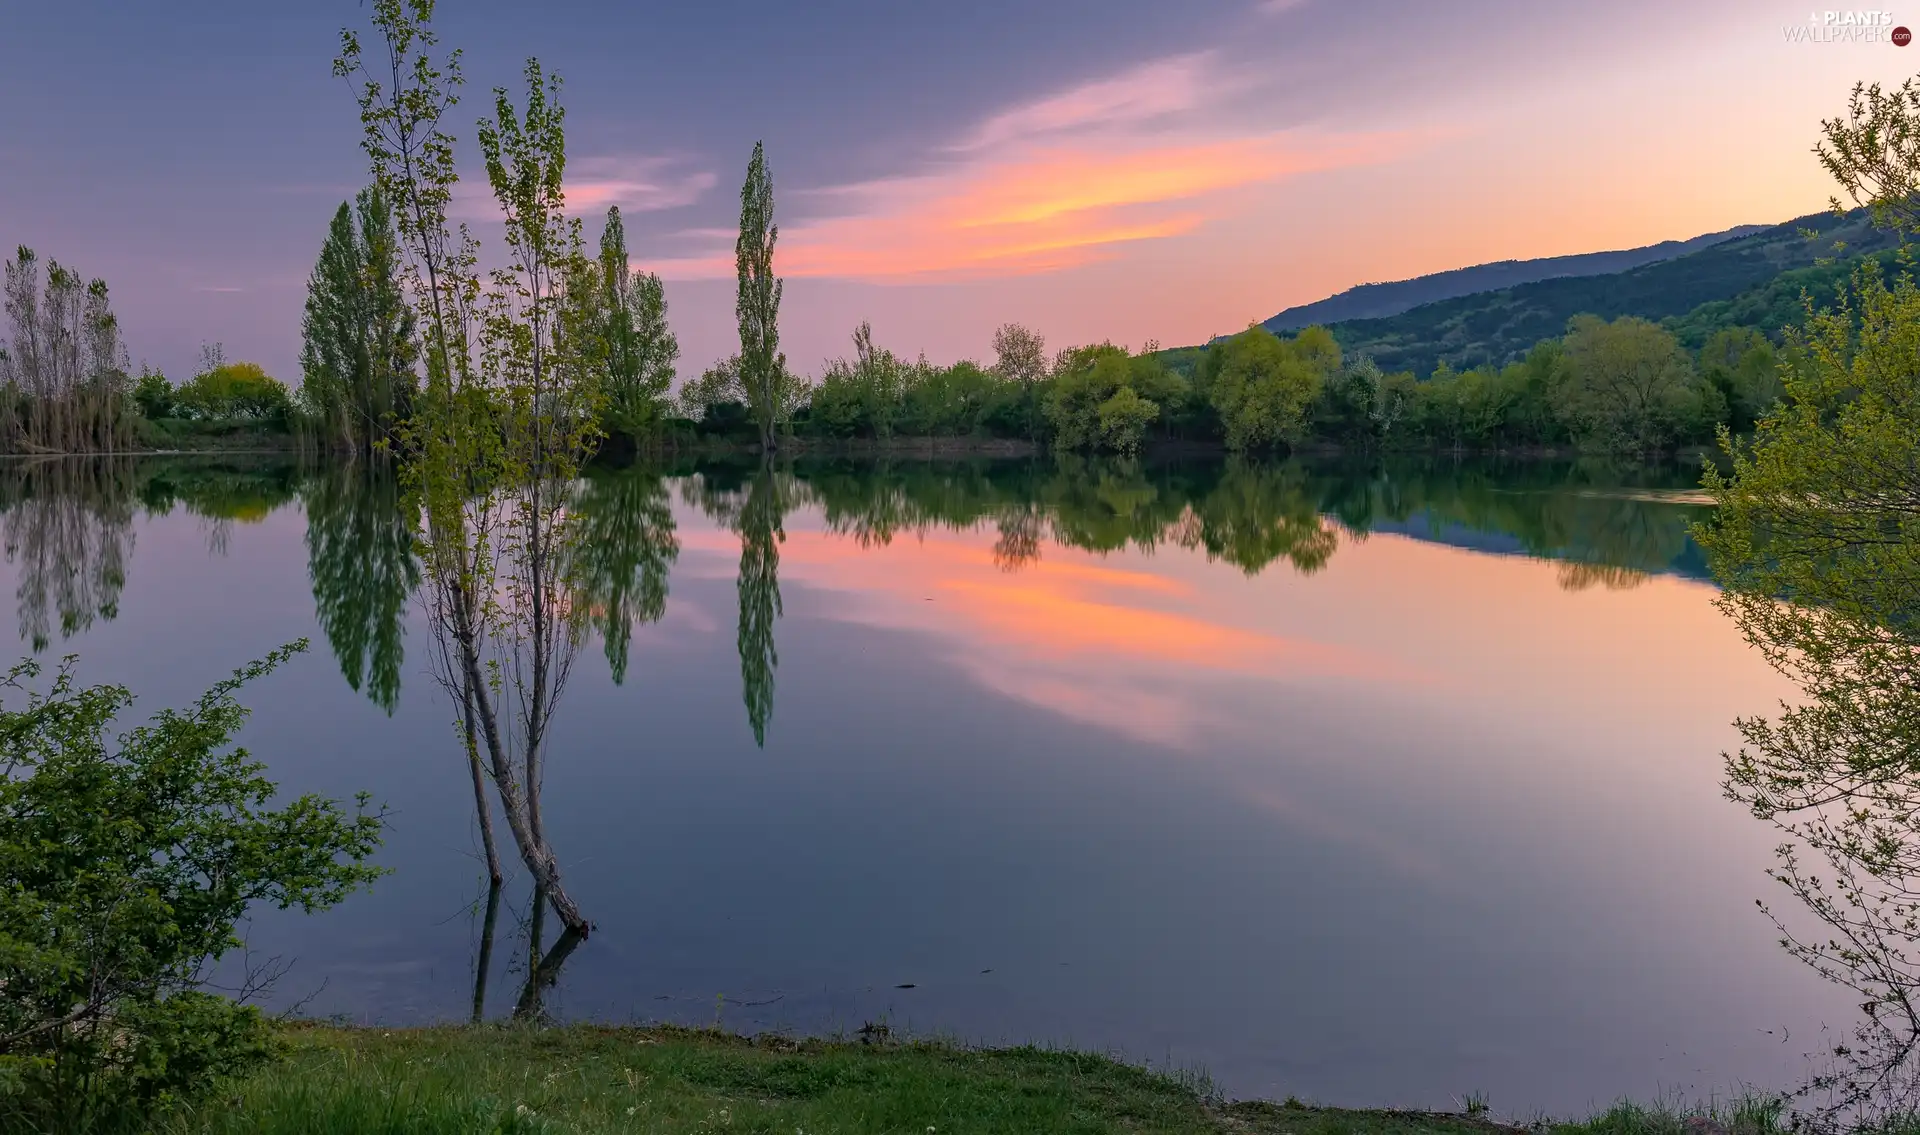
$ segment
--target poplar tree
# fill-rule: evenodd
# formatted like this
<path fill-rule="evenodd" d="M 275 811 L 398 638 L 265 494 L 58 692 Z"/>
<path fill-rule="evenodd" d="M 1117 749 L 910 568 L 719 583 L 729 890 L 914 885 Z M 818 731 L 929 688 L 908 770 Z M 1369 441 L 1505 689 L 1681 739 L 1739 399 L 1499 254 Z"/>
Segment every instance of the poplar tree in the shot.
<path fill-rule="evenodd" d="M 652 429 L 665 413 L 665 400 L 674 378 L 680 347 L 667 322 L 663 283 L 655 273 L 635 272 L 630 267 L 622 220 L 617 206 L 609 209 L 600 244 L 597 271 L 600 302 L 601 339 L 607 383 L 607 424 L 610 430 L 636 437 Z"/>
<path fill-rule="evenodd" d="M 597 440 L 603 394 L 578 323 L 572 284 L 591 272 L 576 223 L 564 214 L 565 133 L 558 81 L 527 60 L 524 107 L 496 87 L 492 114 L 478 125 L 479 148 L 504 230 L 504 256 L 483 276 L 475 238 L 447 216 L 458 179 L 453 140 L 441 123 L 462 92 L 458 52 L 440 56 L 430 24 L 434 0 L 372 0 L 375 42 L 365 55 L 358 34 L 345 30 L 333 70 L 358 92 L 365 150 L 375 181 L 395 206 L 402 276 L 420 325 L 425 381 L 407 426 L 409 507 L 420 517 L 419 548 L 434 674 L 458 709 L 492 878 L 501 878 L 493 845 L 488 783 L 540 898 L 566 927 L 549 957 L 554 964 L 592 929 L 564 885 L 559 859 L 545 829 L 541 797 L 552 719 L 587 624 L 587 604 L 572 601 L 568 572 L 579 527 L 569 513 L 573 483 Z M 547 958 L 533 972 L 552 973 Z"/>
<path fill-rule="evenodd" d="M 771 452 L 776 446 L 776 428 L 785 417 L 788 379 L 784 354 L 779 351 L 778 312 L 784 284 L 773 274 L 773 254 L 779 231 L 774 221 L 773 192 L 761 142 L 756 142 L 741 193 L 741 215 L 736 251 L 737 277 L 736 313 L 740 332 L 740 376 L 750 411 L 758 429 L 763 452 Z"/>
<path fill-rule="evenodd" d="M 389 440 L 409 412 L 416 385 L 413 316 L 398 280 L 393 212 L 384 193 L 376 186 L 361 192 L 353 203 L 342 203 L 335 214 L 310 279 L 304 319 L 300 402 L 327 444 L 367 451 Z"/>

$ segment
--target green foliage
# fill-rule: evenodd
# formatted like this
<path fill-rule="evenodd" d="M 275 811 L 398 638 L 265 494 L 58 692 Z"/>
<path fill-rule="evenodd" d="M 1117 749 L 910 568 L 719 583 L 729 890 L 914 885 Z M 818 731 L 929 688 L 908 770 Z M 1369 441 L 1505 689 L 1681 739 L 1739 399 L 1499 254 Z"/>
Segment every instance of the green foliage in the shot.
<path fill-rule="evenodd" d="M 306 644 L 298 642 L 238 671 L 184 711 L 167 710 L 113 741 L 108 730 L 134 699 L 123 686 L 78 687 L 69 663 L 42 693 L 27 687 L 41 672 L 32 661 L 15 665 L 0 687 L 17 699 L 0 713 L 4 773 L 0 779 L 0 982 L 0 1125 L 69 1131 L 142 1128 L 157 1114 L 207 1091 L 218 1079 L 257 1064 L 268 1054 L 268 1034 L 256 1010 L 205 992 L 210 967 L 240 945 L 234 926 L 255 903 L 313 911 L 331 906 L 378 874 L 364 862 L 378 846 L 381 817 L 307 795 L 270 808 L 276 790 L 260 763 L 229 743 L 247 714 L 233 697 L 241 686 L 270 672 Z"/>
<path fill-rule="evenodd" d="M 1293 340 L 1282 341 L 1264 328 L 1255 327 L 1213 346 L 1198 368 L 1196 380 L 1219 415 L 1228 449 L 1240 451 L 1298 443 L 1305 431 L 1307 410 L 1319 396 L 1323 385 L 1340 367 L 1341 349 L 1323 328 L 1309 328 Z"/>
<path fill-rule="evenodd" d="M 738 370 L 741 388 L 756 425 L 762 450 L 771 451 L 776 444 L 776 431 L 790 421 L 792 383 L 779 342 L 778 314 L 784 283 L 774 275 L 773 258 L 779 230 L 774 221 L 773 190 L 762 143 L 756 142 L 741 192 L 741 213 L 736 249 L 737 273 L 736 313 L 741 344 Z"/>
<path fill-rule="evenodd" d="M 1728 793 L 1787 835 L 1774 876 L 1828 928 L 1809 936 L 1780 921 L 1789 950 L 1863 999 L 1867 1018 L 1838 1069 L 1815 1086 L 1831 1092 L 1841 1107 L 1889 1107 L 1883 1091 L 1914 1085 L 1913 1042 L 1920 1031 L 1920 972 L 1912 961 L 1920 903 L 1920 630 L 1920 385 L 1920 291 L 1905 273 L 1890 285 L 1872 263 L 1861 266 L 1850 296 L 1789 336 L 1781 375 L 1786 395 L 1762 420 L 1748 445 L 1721 431 L 1732 471 L 1705 474 L 1719 510 L 1697 535 L 1723 588 L 1718 603 L 1775 668 L 1795 682 L 1803 695 L 1775 717 L 1741 719 L 1742 750 L 1727 759 Z M 1891 1104 L 1920 1103 L 1912 1094 Z"/>
<path fill-rule="evenodd" d="M 908 369 L 903 425 L 907 431 L 920 436 L 950 437 L 983 435 L 998 411 L 1004 421 L 1004 410 L 1022 405 L 1019 391 L 973 361 L 964 359 L 946 367 L 933 366 L 922 359 Z"/>
<path fill-rule="evenodd" d="M 284 426 L 288 421 L 293 405 L 287 388 L 269 375 L 257 364 L 249 362 L 222 363 L 203 371 L 177 390 L 176 402 L 182 413 L 197 419 L 213 421 L 236 420 Z"/>
<path fill-rule="evenodd" d="M 1886 90 L 1879 83 L 1854 85 L 1846 113 L 1821 122 L 1822 140 L 1814 150 L 1821 163 L 1855 205 L 1865 205 L 1877 226 L 1903 236 L 1920 231 L 1920 217 L 1915 198 L 1920 192 L 1920 83 L 1908 78 L 1896 90 Z M 1843 210 L 1837 198 L 1832 205 L 1837 214 Z"/>
<path fill-rule="evenodd" d="M 1699 381 L 1687 357 L 1672 334 L 1644 319 L 1626 316 L 1609 323 L 1592 316 L 1578 316 L 1570 323 L 1564 346 L 1565 370 L 1552 393 L 1555 412 L 1580 441 L 1613 451 L 1638 451 L 1657 448 L 1677 438 L 1698 436 L 1723 413 L 1711 401 L 1716 392 Z"/>
<path fill-rule="evenodd" d="M 1841 216 L 1816 214 L 1682 256 L 1611 275 L 1557 278 L 1430 303 L 1387 318 L 1346 320 L 1328 325 L 1348 354 L 1370 354 L 1386 370 L 1428 374 L 1443 361 L 1457 369 L 1487 365 L 1502 367 L 1521 358 L 1535 343 L 1561 335 L 1572 317 L 1586 313 L 1607 320 L 1631 315 L 1654 321 L 1685 318 L 1705 304 L 1728 301 L 1766 287 L 1786 272 L 1812 268 L 1844 247 L 1851 255 L 1876 254 L 1898 245 L 1897 236 L 1874 228 L 1864 210 Z M 1786 317 L 1758 327 L 1772 336 L 1790 321 L 1797 289 L 1789 289 Z"/>
<path fill-rule="evenodd" d="M 416 389 L 417 340 L 413 316 L 399 282 L 397 241 L 392 208 L 384 191 L 377 185 L 361 192 L 352 204 L 342 203 L 335 214 L 309 282 L 303 322 L 302 379 L 298 402 L 324 444 L 365 452 L 389 444 L 409 412 Z"/>
<path fill-rule="evenodd" d="M 586 279 L 597 308 L 597 352 L 606 370 L 606 429 L 638 438 L 657 432 L 668 413 L 667 398 L 673 383 L 680 347 L 667 322 L 664 286 L 658 275 L 630 269 L 623 222 L 617 206 L 608 210 L 597 263 Z"/>
<path fill-rule="evenodd" d="M 159 371 L 143 365 L 141 373 L 132 390 L 131 395 L 141 415 L 151 422 L 171 417 L 176 411 L 176 395 L 171 382 Z"/>
<path fill-rule="evenodd" d="M 1661 320 L 1687 348 L 1698 351 L 1717 331 L 1734 328 L 1755 330 L 1777 344 L 1786 329 L 1801 324 L 1809 299 L 1816 309 L 1830 306 L 1843 291 L 1863 260 L 1873 259 L 1885 267 L 1892 267 L 1897 252 L 1888 250 L 1863 256 L 1835 256 L 1818 260 L 1811 266 L 1786 270 L 1759 284 L 1724 299 L 1708 301 L 1683 314 Z"/>
<path fill-rule="evenodd" d="M 1736 433 L 1749 433 L 1785 393 L 1779 376 L 1780 362 L 1777 351 L 1764 334 L 1750 328 L 1730 327 L 1716 332 L 1701 348 L 1698 359 L 1701 376 L 1726 410 L 1726 423 Z"/>
<path fill-rule="evenodd" d="M 606 394 L 592 291 L 577 286 L 589 273 L 578 223 L 565 212 L 565 110 L 559 100 L 560 82 L 531 58 L 524 64 L 525 106 L 497 87 L 491 114 L 479 123 L 477 140 L 508 248 L 500 266 L 481 278 L 477 245 L 465 226 L 451 227 L 446 212 L 458 179 L 453 140 L 440 125 L 462 89 L 458 52 L 437 59 L 432 0 L 373 0 L 372 20 L 380 39 L 377 64 L 368 67 L 357 34 L 344 30 L 334 71 L 358 86 L 364 148 L 377 186 L 394 204 L 405 285 L 422 334 L 426 377 L 407 426 L 406 487 L 416 516 L 437 679 L 459 710 L 468 748 L 483 818 L 492 816 L 482 782 L 489 778 L 524 864 L 571 938 L 585 938 L 592 927 L 569 895 L 540 820 L 539 799 L 549 725 L 588 614 L 569 600 L 563 571 L 580 528 L 568 513 L 572 483 L 599 440 Z"/>
<path fill-rule="evenodd" d="M 1147 394 L 1164 389 L 1163 370 L 1151 357 L 1131 357 L 1125 348 L 1106 343 L 1062 351 L 1056 360 L 1044 408 L 1056 448 L 1067 450 L 1090 450 L 1106 448 L 1124 452 L 1136 451 L 1147 428 L 1159 417 L 1161 406 Z"/>
<path fill-rule="evenodd" d="M 1445 447 L 1487 449 L 1555 443 L 1566 440 L 1567 432 L 1554 399 L 1564 388 L 1568 377 L 1563 346 L 1559 341 L 1548 341 L 1537 346 L 1524 361 L 1501 368 L 1479 367 L 1458 374 L 1443 364 L 1428 381 L 1409 388 L 1408 432 Z"/>
<path fill-rule="evenodd" d="M 1039 386 L 1048 378 L 1049 369 L 1043 336 L 1020 324 L 1008 323 L 996 329 L 993 339 L 995 360 L 991 373 L 999 381 L 1019 390 L 1019 398 L 1000 397 L 989 411 L 1001 432 L 1016 436 L 1037 437 L 1043 425 L 1042 402 Z"/>
<path fill-rule="evenodd" d="M 864 322 L 854 331 L 855 356 L 829 361 L 818 383 L 807 392 L 808 403 L 796 419 L 797 428 L 811 435 L 834 438 L 859 437 L 885 439 L 901 433 L 922 437 L 953 437 L 985 435 L 1024 436 L 1032 429 L 1026 413 L 1042 378 L 1005 376 L 1010 372 L 986 369 L 967 359 L 942 368 L 922 358 L 910 363 L 874 343 L 870 325 Z M 1036 336 L 1012 344 L 1014 367 L 1027 367 L 1040 345 Z M 1045 360 L 1040 360 L 1040 373 L 1044 378 Z"/>
<path fill-rule="evenodd" d="M 909 369 L 892 351 L 874 346 L 870 324 L 864 321 L 854 332 L 855 358 L 829 361 L 821 378 L 811 392 L 808 420 L 810 430 L 824 435 L 843 437 L 862 435 L 885 439 L 893 434 L 895 423 L 903 416 Z"/>
<path fill-rule="evenodd" d="M 1102 447 L 1124 455 L 1136 454 L 1147 428 L 1160 414 L 1159 404 L 1138 395 L 1131 386 L 1123 384 L 1117 387 L 1112 396 L 1097 406 L 1098 442 Z"/>

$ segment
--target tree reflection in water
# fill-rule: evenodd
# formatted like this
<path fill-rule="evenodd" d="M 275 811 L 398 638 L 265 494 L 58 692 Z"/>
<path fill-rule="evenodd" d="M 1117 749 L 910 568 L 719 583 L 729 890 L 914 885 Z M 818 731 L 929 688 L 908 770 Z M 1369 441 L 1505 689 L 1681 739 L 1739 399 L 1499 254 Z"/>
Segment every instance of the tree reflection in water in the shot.
<path fill-rule="evenodd" d="M 1626 587 L 1657 573 L 1704 574 L 1686 527 L 1703 509 L 1647 490 L 1688 485 L 1691 470 L 1660 474 L 1575 463 L 1498 466 L 1451 462 L 1324 464 L 1235 461 L 1174 464 L 1069 458 L 1026 462 L 733 464 L 709 462 L 669 471 L 644 465 L 595 469 L 563 488 L 569 521 L 577 527 L 561 571 L 572 633 L 598 635 L 616 684 L 633 670 L 633 630 L 663 617 L 681 544 L 672 509 L 673 491 L 739 540 L 736 637 L 743 707 L 755 743 L 765 745 L 773 717 L 779 655 L 775 637 L 784 606 L 779 576 L 787 523 L 796 510 L 812 510 L 828 533 L 867 548 L 936 531 L 974 532 L 990 540 L 993 561 L 1017 573 L 1060 547 L 1096 553 L 1184 548 L 1248 574 L 1323 571 L 1343 545 L 1381 531 L 1558 559 L 1563 587 Z M 110 462 L 31 462 L 0 466 L 0 532 L 17 577 L 21 632 L 39 648 L 118 611 L 140 516 L 178 508 L 225 525 L 256 520 L 297 498 L 305 506 L 307 559 L 316 617 L 348 684 L 391 713 L 402 695 L 408 604 L 420 588 L 415 512 L 390 469 L 367 461 L 323 466 L 121 460 Z M 540 1016 L 580 935 L 563 933 L 552 942 L 541 895 L 524 912 L 522 949 L 501 946 L 507 879 L 493 842 L 479 739 L 466 738 L 467 770 L 487 864 L 470 1015 L 485 1019 L 489 978 L 505 954 L 521 982 L 511 1012 Z"/>
<path fill-rule="evenodd" d="M 306 479 L 302 493 L 307 519 L 306 545 L 316 616 L 351 689 L 364 691 L 373 702 L 391 714 L 397 705 L 401 679 L 405 609 L 421 578 L 411 525 L 391 464 L 375 459 L 352 461 L 318 471 Z"/>

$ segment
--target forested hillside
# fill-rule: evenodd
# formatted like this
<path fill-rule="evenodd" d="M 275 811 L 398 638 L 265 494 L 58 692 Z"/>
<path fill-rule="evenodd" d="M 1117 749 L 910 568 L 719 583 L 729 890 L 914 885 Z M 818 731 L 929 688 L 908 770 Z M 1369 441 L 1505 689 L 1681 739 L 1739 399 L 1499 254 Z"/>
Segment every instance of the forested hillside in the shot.
<path fill-rule="evenodd" d="M 1383 370 L 1428 375 L 1443 361 L 1456 370 L 1516 361 L 1539 342 L 1562 334 L 1573 315 L 1588 314 L 1611 320 L 1626 315 L 1690 325 L 1698 339 L 1706 338 L 1705 321 L 1717 318 L 1722 326 L 1749 320 L 1772 333 L 1798 313 L 1801 286 L 1830 287 L 1846 269 L 1821 264 L 1836 258 L 1888 251 L 1897 243 L 1889 232 L 1875 228 L 1858 211 L 1843 218 L 1827 214 L 1812 215 L 1669 260 L 1610 275 L 1554 279 L 1433 303 L 1387 318 L 1351 320 L 1329 325 L 1345 353 L 1370 355 Z"/>
<path fill-rule="evenodd" d="M 1637 248 L 1522 260 L 1508 260 L 1460 268 L 1399 281 L 1362 284 L 1325 299 L 1287 309 L 1265 321 L 1263 325 L 1279 334 L 1317 324 L 1389 317 L 1426 304 L 1556 278 L 1613 274 L 1683 256 L 1726 241 L 1766 230 L 1766 225 L 1744 225 L 1686 240 L 1671 240 Z"/>

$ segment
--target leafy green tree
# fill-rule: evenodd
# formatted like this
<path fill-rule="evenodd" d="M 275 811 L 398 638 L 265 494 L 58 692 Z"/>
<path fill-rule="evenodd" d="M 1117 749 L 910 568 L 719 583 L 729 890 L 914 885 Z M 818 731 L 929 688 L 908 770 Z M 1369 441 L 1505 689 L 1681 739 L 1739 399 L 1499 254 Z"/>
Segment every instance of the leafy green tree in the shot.
<path fill-rule="evenodd" d="M 1727 792 L 1787 835 L 1775 876 L 1831 933 L 1805 935 L 1792 919 L 1779 919 L 1788 950 L 1862 998 L 1867 1016 L 1854 1042 L 1839 1047 L 1840 1067 L 1814 1086 L 1831 1091 L 1840 1107 L 1912 1109 L 1916 1082 L 1912 1058 L 1920 1033 L 1920 974 L 1912 950 L 1920 930 L 1920 628 L 1920 384 L 1920 289 L 1904 273 L 1890 285 L 1872 262 L 1861 268 L 1851 297 L 1788 335 L 1783 399 L 1760 421 L 1750 443 L 1720 431 L 1732 471 L 1707 470 L 1705 482 L 1718 507 L 1713 521 L 1696 533 L 1723 588 L 1718 603 L 1769 662 L 1798 685 L 1803 695 L 1772 718 L 1741 719 L 1742 749 L 1727 758 Z"/>
<path fill-rule="evenodd" d="M 1036 435 L 1042 421 L 1041 413 L 1040 386 L 1049 377 L 1044 336 L 1018 323 L 1007 323 L 996 329 L 992 342 L 995 353 L 994 373 L 1004 382 L 1017 385 L 1022 394 L 1026 434 Z"/>
<path fill-rule="evenodd" d="M 270 1052 L 268 1027 L 256 1009 L 209 992 L 211 967 L 242 944 L 234 927 L 257 904 L 316 911 L 332 906 L 379 874 L 365 862 L 377 848 L 383 820 L 361 803 L 351 811 L 309 794 L 271 806 L 278 792 L 260 763 L 230 742 L 248 714 L 234 699 L 239 688 L 275 669 L 306 644 L 296 643 L 236 672 L 183 711 L 165 710 L 142 726 L 115 737 L 111 728 L 134 699 L 125 686 L 78 687 L 69 664 L 43 693 L 28 688 L 41 671 L 33 662 L 18 663 L 0 684 L 15 705 L 0 709 L 0 768 L 0 963 L 0 1128 L 50 1131 L 144 1130 L 167 1112 L 263 1061 Z"/>
<path fill-rule="evenodd" d="M 640 438 L 658 427 L 665 415 L 680 348 L 666 318 L 667 309 L 663 283 L 656 274 L 630 269 L 623 225 L 617 206 L 608 211 L 600 244 L 597 270 L 602 344 L 607 372 L 606 418 L 609 430 Z"/>
<path fill-rule="evenodd" d="M 1120 385 L 1112 396 L 1098 406 L 1097 413 L 1100 443 L 1105 447 L 1126 456 L 1137 453 L 1148 426 L 1160 415 L 1159 404 L 1138 395 L 1131 386 Z"/>
<path fill-rule="evenodd" d="M 699 377 L 684 384 L 677 398 L 678 410 L 683 417 L 696 422 L 706 422 L 718 407 L 739 407 L 744 414 L 746 403 L 746 395 L 741 382 L 740 356 L 736 355 L 720 361 L 705 369 Z"/>
<path fill-rule="evenodd" d="M 417 384 L 414 318 L 398 276 L 398 252 L 392 207 L 377 184 L 361 192 L 353 203 L 342 203 L 336 212 L 309 282 L 303 323 L 302 378 L 298 401 L 325 443 L 363 452 L 390 443 L 409 412 Z"/>
<path fill-rule="evenodd" d="M 1227 448 L 1238 451 L 1297 443 L 1305 432 L 1307 410 L 1314 403 L 1329 375 L 1339 370 L 1340 348 L 1322 328 L 1308 328 L 1292 341 L 1282 341 L 1266 329 L 1257 326 L 1212 347 L 1203 365 L 1208 396 L 1223 423 Z"/>
<path fill-rule="evenodd" d="M 1854 204 L 1868 207 L 1876 224 L 1907 236 L 1920 231 L 1920 86 L 1912 77 L 1891 91 L 1878 83 L 1854 85 L 1846 113 L 1821 122 L 1822 140 L 1815 146 L 1816 157 Z M 1837 214 L 1844 210 L 1837 197 L 1832 204 Z"/>
<path fill-rule="evenodd" d="M 177 405 L 190 416 L 203 420 L 240 420 L 285 425 L 292 410 L 292 400 L 285 386 L 267 374 L 259 364 L 248 362 L 220 363 L 204 371 L 180 387 L 176 396 Z"/>
<path fill-rule="evenodd" d="M 143 365 L 141 373 L 132 390 L 132 398 L 142 416 L 151 421 L 157 421 L 173 416 L 176 409 L 176 395 L 171 382 L 159 371 Z"/>
<path fill-rule="evenodd" d="M 1728 409 L 1728 424 L 1737 433 L 1749 432 L 1785 392 L 1778 374 L 1780 363 L 1772 344 L 1761 332 L 1750 328 L 1733 327 L 1720 330 L 1708 339 L 1700 351 L 1699 366 L 1702 377 L 1717 393 Z"/>
<path fill-rule="evenodd" d="M 1102 417 L 1102 408 L 1127 391 L 1109 418 L 1117 427 L 1112 440 L 1131 443 L 1135 449 L 1147 425 L 1158 417 L 1159 406 L 1132 389 L 1139 375 L 1138 362 L 1153 367 L 1151 360 L 1134 360 L 1124 348 L 1105 343 L 1061 351 L 1056 361 L 1045 410 L 1057 449 L 1089 450 L 1101 447 L 1109 441 Z"/>
<path fill-rule="evenodd" d="M 1654 323 L 1630 315 L 1610 322 L 1591 316 L 1578 316 L 1570 323 L 1565 342 L 1566 371 L 1554 395 L 1557 414 L 1582 443 L 1610 451 L 1634 452 L 1661 447 L 1700 425 L 1704 410 L 1701 385 L 1674 336 Z"/>
<path fill-rule="evenodd" d="M 553 719 L 588 613 L 570 601 L 565 570 L 579 529 L 569 514 L 574 480 L 598 440 L 605 390 L 591 350 L 596 340 L 570 285 L 588 271 L 578 224 L 564 213 L 565 115 L 557 80 L 528 59 L 524 109 L 496 87 L 492 114 L 480 122 L 477 140 L 494 200 L 504 222 L 506 255 L 483 280 L 472 236 L 448 222 L 447 211 L 457 179 L 453 140 L 440 125 L 462 90 L 457 53 L 437 59 L 432 0 L 374 0 L 372 16 L 380 40 L 377 66 L 367 66 L 357 34 L 344 31 L 334 73 L 355 82 L 361 100 L 362 142 L 376 183 L 394 206 L 406 280 L 424 341 L 425 380 L 409 425 L 408 488 L 423 520 L 419 539 L 436 675 L 458 710 L 478 791 L 490 782 L 522 860 L 570 940 L 587 937 L 592 927 L 566 888 L 543 818 L 542 790 Z M 483 836 L 491 844 L 491 805 L 478 800 Z"/>
<path fill-rule="evenodd" d="M 932 366 L 923 359 L 908 368 L 903 418 L 911 432 L 927 436 L 968 436 L 983 432 L 1000 388 L 1006 385 L 971 360 L 961 360 L 948 367 Z"/>
<path fill-rule="evenodd" d="M 779 230 L 774 221 L 773 189 L 761 142 L 756 143 L 741 192 L 741 215 L 736 250 L 737 274 L 736 313 L 741 344 L 739 374 L 746 401 L 758 430 L 761 449 L 772 453 L 777 441 L 776 431 L 787 422 L 790 412 L 790 379 L 779 343 L 778 314 L 784 283 L 774 275 L 773 258 Z"/>

